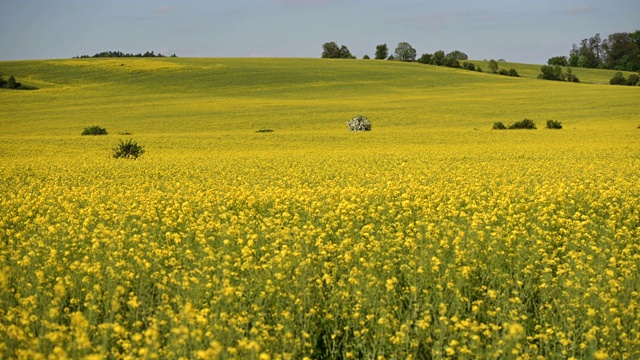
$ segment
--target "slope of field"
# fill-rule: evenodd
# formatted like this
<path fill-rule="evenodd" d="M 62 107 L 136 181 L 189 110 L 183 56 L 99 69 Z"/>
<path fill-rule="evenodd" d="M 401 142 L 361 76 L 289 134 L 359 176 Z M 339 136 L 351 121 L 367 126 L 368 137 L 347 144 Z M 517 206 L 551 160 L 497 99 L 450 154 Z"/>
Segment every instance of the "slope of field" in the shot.
<path fill-rule="evenodd" d="M 571 70 L 579 79 L 582 84 L 608 85 L 611 78 L 618 72 L 614 70 L 612 70 L 577 68 L 571 68 Z M 516 69 L 518 73 L 521 77 L 531 78 L 535 79 L 541 72 L 541 65 L 526 64 L 506 62 L 498 62 L 499 70 L 503 69 L 508 70 L 512 68 Z M 485 60 L 481 61 L 469 60 L 477 66 L 479 66 L 485 71 L 487 71 L 489 67 L 489 62 Z M 622 72 L 625 78 L 634 73 L 630 72 Z M 568 67 L 563 67 L 564 72 L 568 71 Z"/>
<path fill-rule="evenodd" d="M 444 358 L 564 359 L 569 358 L 640 358 L 640 133 L 637 107 L 640 88 L 595 85 L 603 75 L 591 69 L 577 75 L 587 83 L 575 84 L 538 80 L 513 64 L 526 77 L 516 78 L 399 62 L 304 59 L 88 59 L 0 62 L 0 70 L 39 91 L 0 91 L 0 332 L 0 358 L 237 358 L 241 359 Z M 138 161 L 113 159 L 111 149 L 119 139 L 133 138 L 147 151 Z M 524 118 L 536 120 L 538 130 L 490 130 L 494 121 L 509 124 Z M 370 133 L 349 133 L 345 122 L 361 113 L 374 123 Z M 93 124 L 107 128 L 109 136 L 81 136 L 82 129 Z M 543 129 L 547 118 L 563 122 L 563 130 Z"/>

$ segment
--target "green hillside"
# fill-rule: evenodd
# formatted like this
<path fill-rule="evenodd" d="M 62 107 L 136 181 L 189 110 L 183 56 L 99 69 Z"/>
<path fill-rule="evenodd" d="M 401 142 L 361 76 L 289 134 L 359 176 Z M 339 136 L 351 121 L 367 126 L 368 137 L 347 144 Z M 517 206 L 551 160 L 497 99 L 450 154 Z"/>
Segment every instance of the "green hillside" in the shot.
<path fill-rule="evenodd" d="M 629 109 L 638 95 L 638 89 L 591 85 L 603 82 L 611 76 L 610 71 L 575 69 L 584 84 L 570 84 L 535 80 L 539 66 L 501 63 L 501 67 L 516 68 L 523 77 L 518 79 L 419 64 L 382 61 L 350 61 L 311 59 L 74 59 L 68 60 L 1 62 L 0 72 L 16 76 L 23 83 L 40 87 L 36 92 L 0 91 L 0 98 L 6 105 L 1 109 L 3 133 L 34 134 L 40 132 L 61 135 L 72 133 L 89 123 L 99 123 L 116 131 L 156 132 L 237 130 L 244 131 L 259 127 L 342 128 L 346 119 L 360 112 L 372 118 L 377 128 L 394 126 L 487 128 L 494 121 L 510 122 L 526 117 L 541 120 L 556 118 L 576 126 L 596 125 L 602 122 L 623 120 L 630 116 Z"/>
<path fill-rule="evenodd" d="M 609 76 L 608 71 L 579 69 L 575 73 L 585 82 L 578 84 L 538 80 L 534 65 L 501 63 L 501 67 L 514 67 L 524 76 L 517 78 L 412 63 L 366 60 L 351 61 L 318 59 L 249 59 L 128 58 L 124 59 L 80 59 L 0 62 L 0 72 L 13 75 L 24 84 L 39 87 L 36 91 L 0 90 L 0 135 L 5 156 L 44 156 L 52 153 L 33 150 L 33 141 L 58 152 L 85 153 L 110 147 L 124 133 L 166 149 L 190 149 L 210 150 L 212 140 L 219 148 L 232 149 L 244 141 L 270 149 L 302 148 L 313 144 L 331 151 L 352 145 L 345 122 L 360 113 L 372 120 L 374 131 L 366 140 L 390 148 L 422 143 L 428 138 L 433 142 L 445 142 L 455 139 L 466 143 L 472 137 L 474 143 L 489 141 L 496 134 L 487 135 L 493 123 L 499 121 L 508 124 L 527 118 L 533 119 L 541 128 L 549 118 L 562 122 L 566 129 L 587 132 L 570 135 L 582 138 L 596 131 L 625 132 L 638 126 L 637 105 L 640 87 L 618 87 L 594 84 Z M 93 125 L 105 127 L 111 135 L 100 139 L 85 139 L 79 135 L 84 128 Z M 268 137 L 262 136 L 259 143 L 251 142 L 260 128 L 276 130 Z M 481 133 L 466 135 L 475 129 Z"/>
<path fill-rule="evenodd" d="M 581 83 L 601 85 L 609 85 L 609 81 L 618 71 L 612 70 L 581 68 L 571 68 L 572 72 L 579 78 Z M 498 62 L 499 69 L 503 69 L 508 70 L 512 68 L 516 69 L 521 77 L 530 78 L 537 78 L 541 71 L 541 65 L 524 64 L 507 62 Z M 478 61 L 470 60 L 476 65 L 481 67 L 486 72 L 488 68 L 489 61 Z M 623 72 L 625 78 L 634 73 L 628 72 Z M 567 71 L 568 67 L 564 67 L 563 71 Z"/>

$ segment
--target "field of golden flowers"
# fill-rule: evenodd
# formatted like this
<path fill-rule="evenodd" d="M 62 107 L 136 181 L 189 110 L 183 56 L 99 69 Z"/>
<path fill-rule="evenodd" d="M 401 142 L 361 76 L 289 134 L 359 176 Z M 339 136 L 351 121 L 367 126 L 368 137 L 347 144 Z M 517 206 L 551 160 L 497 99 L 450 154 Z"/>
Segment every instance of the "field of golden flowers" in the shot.
<path fill-rule="evenodd" d="M 394 89 L 371 73 L 360 75 L 353 64 L 353 79 L 380 81 L 373 93 L 350 97 L 338 78 L 316 90 L 301 85 L 300 96 L 282 94 L 282 106 L 270 94 L 259 97 L 260 88 L 222 90 L 212 88 L 209 99 L 183 93 L 171 98 L 157 90 L 157 75 L 146 93 L 116 94 L 74 83 L 58 95 L 54 85 L 34 92 L 0 94 L 13 102 L 3 112 L 0 160 L 0 357 L 32 359 L 65 358 L 308 359 L 568 359 L 638 358 L 640 354 L 640 132 L 636 127 L 637 89 L 612 90 L 597 85 L 540 84 L 564 97 L 568 85 L 576 98 L 570 108 L 558 108 L 566 128 L 549 131 L 538 118 L 538 131 L 491 131 L 490 117 L 508 123 L 550 98 L 531 89 L 540 80 L 524 79 L 526 86 L 489 76 L 486 87 L 514 97 L 495 101 L 516 104 L 492 110 L 471 97 L 472 91 L 462 85 L 424 96 Z M 131 130 L 148 151 L 136 161 L 111 159 L 110 148 L 121 135 L 85 137 L 79 135 L 88 113 L 110 129 Z M 372 133 L 349 133 L 345 124 L 347 108 L 372 108 Z M 306 110 L 311 118 L 338 119 L 336 128 L 303 121 Z M 125 109 L 146 115 L 140 122 L 110 119 L 128 116 Z M 388 72 L 416 71 L 412 65 L 390 64 Z M 447 96 L 469 99 L 457 107 L 446 107 Z M 199 104 L 183 121 L 171 115 Z M 596 112 L 593 103 L 614 103 L 608 111 Z M 312 66 L 339 67 L 343 63 L 315 61 Z M 275 108 L 264 124 L 256 114 Z M 201 114 L 212 103 L 214 121 Z M 390 91 L 381 106 L 374 101 L 384 91 Z M 265 125 L 277 130 L 271 133 L 254 132 Z M 410 127 L 412 115 L 419 117 L 421 124 Z M 478 109 L 481 119 L 465 121 Z M 455 80 L 467 74 L 444 72 Z"/>

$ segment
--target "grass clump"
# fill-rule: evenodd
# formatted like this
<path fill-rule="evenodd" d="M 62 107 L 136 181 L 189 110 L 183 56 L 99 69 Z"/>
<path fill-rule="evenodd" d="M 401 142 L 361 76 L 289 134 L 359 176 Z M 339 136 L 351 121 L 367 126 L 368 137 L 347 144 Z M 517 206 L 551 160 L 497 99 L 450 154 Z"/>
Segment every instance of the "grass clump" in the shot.
<path fill-rule="evenodd" d="M 120 140 L 118 144 L 113 148 L 113 157 L 115 158 L 136 159 L 142 155 L 145 151 L 143 146 L 139 145 L 134 141 L 130 139 L 126 141 Z"/>
<path fill-rule="evenodd" d="M 5 81 L 4 76 L 0 74 L 0 88 L 3 89 L 24 90 L 37 90 L 38 88 L 36 87 L 25 85 L 17 81 L 14 76 L 10 76 L 7 81 L 6 79 Z"/>
<path fill-rule="evenodd" d="M 349 128 L 350 131 L 355 132 L 367 131 L 371 131 L 372 125 L 371 127 L 371 122 L 365 117 L 361 115 L 358 115 L 350 120 L 347 124 L 348 124 Z"/>
<path fill-rule="evenodd" d="M 107 135 L 108 133 L 106 129 L 99 126 L 91 126 L 84 129 L 81 135 Z"/>
<path fill-rule="evenodd" d="M 561 122 L 554 120 L 550 120 L 552 119 L 548 120 L 547 119 L 546 128 L 551 129 L 562 129 L 562 127 Z"/>
<path fill-rule="evenodd" d="M 522 120 L 517 122 L 509 126 L 509 129 L 537 129 L 535 122 L 533 120 L 527 119 L 526 118 Z"/>
<path fill-rule="evenodd" d="M 492 127 L 493 130 L 517 129 L 537 129 L 534 121 L 526 118 L 522 120 L 512 124 L 507 127 L 501 122 L 495 122 Z M 556 123 L 561 127 L 560 123 L 554 121 Z M 547 127 L 549 127 L 549 122 L 547 122 Z M 554 120 L 550 120 L 548 121 L 552 121 Z"/>
<path fill-rule="evenodd" d="M 493 130 L 503 130 L 508 128 L 501 122 L 495 122 L 492 127 Z"/>

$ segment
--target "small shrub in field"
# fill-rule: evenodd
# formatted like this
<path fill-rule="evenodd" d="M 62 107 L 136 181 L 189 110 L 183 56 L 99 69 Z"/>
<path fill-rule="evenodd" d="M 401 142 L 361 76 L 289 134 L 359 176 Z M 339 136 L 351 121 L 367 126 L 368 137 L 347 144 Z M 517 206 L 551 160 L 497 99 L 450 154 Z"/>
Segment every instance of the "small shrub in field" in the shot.
<path fill-rule="evenodd" d="M 142 146 L 139 145 L 135 142 L 130 139 L 126 141 L 120 140 L 118 144 L 113 149 L 113 157 L 115 158 L 136 159 L 144 153 L 145 151 Z"/>
<path fill-rule="evenodd" d="M 548 120 L 547 119 L 546 128 L 551 129 L 562 129 L 562 127 L 561 122 L 554 120 L 550 120 L 552 119 Z"/>
<path fill-rule="evenodd" d="M 609 83 L 612 85 L 624 85 L 626 82 L 626 80 L 623 75 L 622 72 L 618 71 L 610 81 Z"/>
<path fill-rule="evenodd" d="M 571 68 L 568 68 L 567 71 L 563 76 L 566 81 L 579 83 L 580 82 L 579 78 L 575 75 L 573 73 Z"/>
<path fill-rule="evenodd" d="M 106 135 L 108 134 L 106 129 L 99 126 L 91 126 L 84 129 L 81 135 Z"/>
<path fill-rule="evenodd" d="M 508 76 L 509 74 L 509 72 L 505 69 L 500 69 L 498 72 L 499 75 Z"/>
<path fill-rule="evenodd" d="M 508 72 L 508 76 L 515 77 L 519 77 L 519 75 L 515 69 L 511 68 Z"/>
<path fill-rule="evenodd" d="M 529 119 L 524 119 L 520 121 L 513 124 L 509 126 L 509 129 L 537 129 L 537 128 L 534 121 Z"/>
<path fill-rule="evenodd" d="M 358 115 L 352 119 L 347 123 L 349 127 L 349 130 L 353 132 L 362 131 L 371 131 L 371 122 L 365 117 L 361 115 Z"/>
<path fill-rule="evenodd" d="M 503 130 L 508 128 L 501 122 L 495 122 L 493 125 L 492 129 L 495 130 Z"/>
<path fill-rule="evenodd" d="M 257 133 L 269 133 L 275 131 L 271 129 L 260 129 L 255 132 Z"/>
<path fill-rule="evenodd" d="M 472 71 L 476 71 L 476 67 L 473 63 L 469 62 L 464 62 L 463 64 L 463 68 Z"/>

